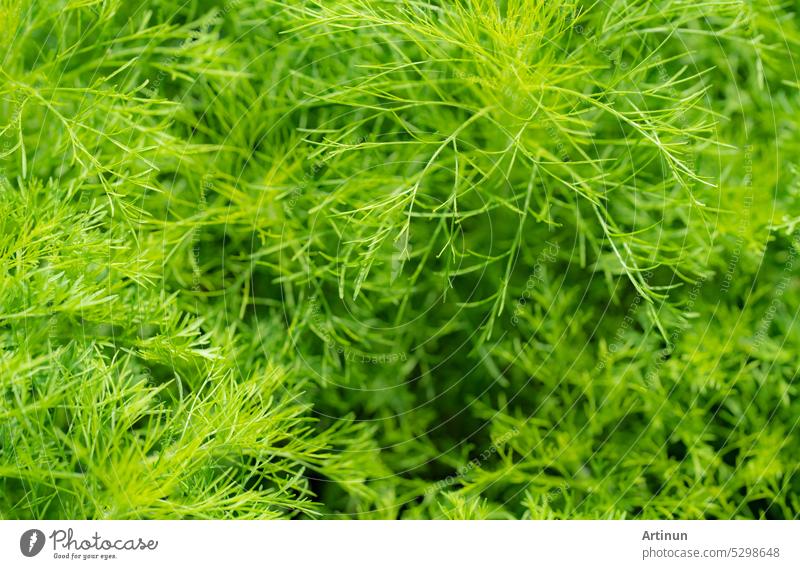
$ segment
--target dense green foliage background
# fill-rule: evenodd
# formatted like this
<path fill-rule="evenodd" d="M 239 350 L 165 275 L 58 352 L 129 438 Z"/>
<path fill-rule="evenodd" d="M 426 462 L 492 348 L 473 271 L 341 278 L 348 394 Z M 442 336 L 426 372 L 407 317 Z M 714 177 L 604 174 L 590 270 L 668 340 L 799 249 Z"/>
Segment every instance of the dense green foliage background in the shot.
<path fill-rule="evenodd" d="M 0 516 L 7 518 L 234 518 L 269 517 L 459 518 L 796 518 L 800 513 L 798 369 L 800 278 L 800 2 L 729 0 L 528 0 L 394 1 L 0 0 Z"/>

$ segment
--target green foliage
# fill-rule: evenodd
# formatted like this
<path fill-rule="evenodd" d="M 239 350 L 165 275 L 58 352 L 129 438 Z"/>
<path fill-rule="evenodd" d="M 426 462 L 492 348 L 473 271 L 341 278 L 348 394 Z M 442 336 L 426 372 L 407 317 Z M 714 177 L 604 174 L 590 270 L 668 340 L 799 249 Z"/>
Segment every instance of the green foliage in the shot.
<path fill-rule="evenodd" d="M 799 85 L 800 5 L 701 0 L 619 1 L 466 0 L 428 3 L 404 0 L 124 2 L 113 0 L 0 0 L 0 113 L 0 515 L 7 518 L 170 518 L 337 517 L 380 518 L 795 518 L 800 510 L 797 374 L 800 243 Z"/>

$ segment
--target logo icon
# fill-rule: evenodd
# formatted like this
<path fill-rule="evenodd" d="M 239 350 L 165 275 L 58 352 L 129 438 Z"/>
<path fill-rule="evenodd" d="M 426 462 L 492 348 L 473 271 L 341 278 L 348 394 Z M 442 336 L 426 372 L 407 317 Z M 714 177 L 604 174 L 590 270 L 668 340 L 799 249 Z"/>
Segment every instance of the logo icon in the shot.
<path fill-rule="evenodd" d="M 33 557 L 40 553 L 45 544 L 45 535 L 41 530 L 35 529 L 24 531 L 20 539 L 20 549 L 23 555 L 27 557 Z"/>

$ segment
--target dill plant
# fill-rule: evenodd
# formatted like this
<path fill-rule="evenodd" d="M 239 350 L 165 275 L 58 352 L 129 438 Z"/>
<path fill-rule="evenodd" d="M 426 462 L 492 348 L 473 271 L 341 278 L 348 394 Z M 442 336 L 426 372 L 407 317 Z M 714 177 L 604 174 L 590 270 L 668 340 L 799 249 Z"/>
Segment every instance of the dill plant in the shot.
<path fill-rule="evenodd" d="M 0 513 L 7 518 L 201 518 L 340 517 L 367 518 L 793 518 L 798 512 L 797 430 L 798 180 L 798 5 L 716 0 L 609 1 L 467 0 L 452 2 L 356 0 L 281 2 L 149 0 L 145 2 L 2 0 L 0 53 L 0 225 L 0 383 Z"/>

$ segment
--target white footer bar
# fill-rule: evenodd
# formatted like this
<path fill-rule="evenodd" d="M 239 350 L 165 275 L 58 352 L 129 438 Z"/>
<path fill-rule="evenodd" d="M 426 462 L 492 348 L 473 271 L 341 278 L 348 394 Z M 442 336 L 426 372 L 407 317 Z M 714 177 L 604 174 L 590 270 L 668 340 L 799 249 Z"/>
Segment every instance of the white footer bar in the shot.
<path fill-rule="evenodd" d="M 768 568 L 800 567 L 800 521 L 705 521 L 683 522 L 636 521 L 496 521 L 465 522 L 445 521 L 257 521 L 253 522 L 181 521 L 0 521 L 0 568 L 74 567 L 106 567 L 116 569 L 150 567 L 187 567 L 200 563 L 204 567 L 222 563 L 232 567 L 345 567 L 354 569 L 452 567 L 461 568 L 576 566 L 580 563 L 603 567 L 683 567 Z"/>

